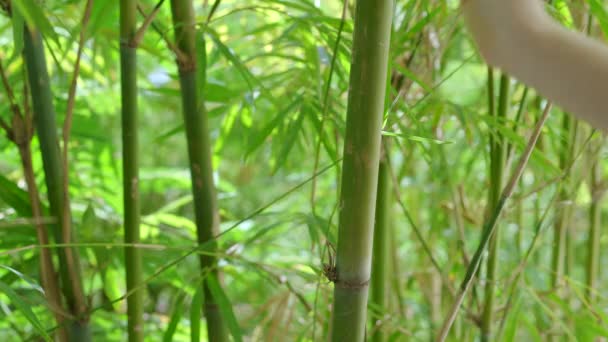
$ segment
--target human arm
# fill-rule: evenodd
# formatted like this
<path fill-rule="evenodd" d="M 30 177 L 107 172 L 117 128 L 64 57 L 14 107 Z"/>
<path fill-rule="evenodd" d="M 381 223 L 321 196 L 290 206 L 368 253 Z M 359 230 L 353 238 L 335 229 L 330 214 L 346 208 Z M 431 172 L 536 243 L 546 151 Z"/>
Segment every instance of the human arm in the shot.
<path fill-rule="evenodd" d="M 482 55 L 488 64 L 501 69 L 520 81 L 536 89 L 539 93 L 579 118 L 587 121 L 597 128 L 608 132 L 608 46 L 577 32 L 570 31 L 558 24 L 546 13 L 541 0 L 463 0 L 462 5 L 466 23 Z"/>

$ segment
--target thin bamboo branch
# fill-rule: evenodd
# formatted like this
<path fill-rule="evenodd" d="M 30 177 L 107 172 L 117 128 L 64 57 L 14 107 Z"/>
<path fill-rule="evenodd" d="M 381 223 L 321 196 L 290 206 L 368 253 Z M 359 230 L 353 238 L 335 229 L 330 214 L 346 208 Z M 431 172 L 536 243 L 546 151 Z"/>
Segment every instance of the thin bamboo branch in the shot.
<path fill-rule="evenodd" d="M 66 173 L 68 170 L 68 157 L 69 151 L 68 146 L 72 124 L 73 118 L 73 111 L 76 97 L 77 83 L 80 71 L 80 65 L 81 57 L 83 52 L 86 35 L 86 28 L 90 19 L 93 4 L 93 0 L 87 0 L 81 24 L 81 29 L 79 37 L 78 48 L 75 61 L 73 74 L 68 93 L 67 107 L 63 130 L 63 148 L 64 170 Z M 66 179 L 68 179 L 66 174 Z"/>
<path fill-rule="evenodd" d="M 149 15 L 145 16 L 145 19 L 143 23 L 134 35 L 134 36 L 131 40 L 131 45 L 135 48 L 139 46 L 143 38 L 145 33 L 150 25 L 153 21 L 165 0 L 160 0 Z"/>
<path fill-rule="evenodd" d="M 317 172 L 319 164 L 322 141 L 323 141 L 324 131 L 325 124 L 327 120 L 327 113 L 329 106 L 329 95 L 336 62 L 338 54 L 338 50 L 341 39 L 345 21 L 346 10 L 347 4 L 347 0 L 344 0 L 341 20 L 338 28 L 337 37 L 334 45 L 332 58 L 329 69 L 328 78 L 325 86 L 323 100 L 323 105 L 321 115 L 321 121 L 319 129 L 319 136 L 315 150 L 315 156 L 313 170 L 313 175 Z M 310 203 L 312 214 L 315 215 L 316 209 L 316 179 L 313 179 L 311 186 Z M 215 2 L 219 2 L 219 0 Z"/>
<path fill-rule="evenodd" d="M 541 118 L 537 123 L 533 132 L 514 172 L 502 192 L 499 202 L 483 230 L 484 231 L 476 251 L 470 263 L 465 276 L 460 286 L 459 292 L 445 319 L 439 334 L 438 335 L 436 341 L 441 342 L 445 340 L 456 317 L 463 301 L 471 285 L 480 263 L 482 254 L 485 250 L 491 237 L 493 234 L 498 220 L 507 201 L 511 196 L 526 166 L 547 119 L 552 105 L 548 103 Z"/>

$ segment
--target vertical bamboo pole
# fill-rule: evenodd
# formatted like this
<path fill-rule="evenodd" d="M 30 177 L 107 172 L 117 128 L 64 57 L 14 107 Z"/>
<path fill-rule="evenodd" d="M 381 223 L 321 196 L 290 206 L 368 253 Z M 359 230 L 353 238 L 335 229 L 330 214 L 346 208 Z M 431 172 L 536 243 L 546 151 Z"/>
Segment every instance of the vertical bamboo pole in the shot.
<path fill-rule="evenodd" d="M 217 276 L 219 272 L 217 268 L 217 259 L 213 254 L 217 248 L 217 244 L 213 243 L 219 227 L 219 220 L 213 175 L 211 148 L 207 118 L 203 98 L 199 98 L 199 87 L 204 87 L 204 80 L 200 80 L 202 84 L 198 84 L 196 75 L 197 61 L 195 41 L 196 30 L 193 5 L 191 0 L 171 0 L 171 7 L 174 26 L 176 45 L 179 52 L 177 58 L 182 96 L 183 115 L 187 139 L 194 202 L 195 218 L 197 229 L 197 238 L 200 245 L 212 243 L 208 250 L 209 254 L 201 254 L 200 258 L 201 272 L 205 275 L 208 271 Z M 204 282 L 204 298 L 203 309 L 206 319 L 208 337 L 210 341 L 228 341 L 226 326 L 217 304 L 206 282 Z"/>
<path fill-rule="evenodd" d="M 562 181 L 565 183 L 560 190 L 560 197 L 557 210 L 557 218 L 554 227 L 554 232 L 552 254 L 552 262 L 551 285 L 552 289 L 561 292 L 560 288 L 563 283 L 565 269 L 566 255 L 566 240 L 572 207 L 570 203 L 571 191 L 569 176 Z M 562 124 L 562 131 L 564 135 L 559 157 L 560 168 L 565 172 L 568 172 L 569 163 L 573 160 L 574 146 L 576 138 L 577 124 L 574 120 L 568 113 L 564 113 Z"/>
<path fill-rule="evenodd" d="M 122 128 L 123 168 L 123 196 L 124 218 L 124 240 L 126 244 L 136 244 L 140 242 L 140 206 L 138 168 L 139 157 L 138 153 L 137 86 L 137 69 L 136 46 L 134 39 L 137 30 L 136 25 L 137 1 L 133 0 L 120 0 L 120 47 L 121 81 Z M 141 250 L 135 247 L 127 245 L 124 249 L 125 253 L 126 292 L 134 291 L 127 297 L 128 338 L 130 342 L 143 341 L 144 335 L 143 306 L 144 302 L 144 292 L 142 288 L 137 289 L 143 280 L 142 259 Z"/>
<path fill-rule="evenodd" d="M 481 337 L 482 341 L 490 341 L 492 328 L 494 305 L 494 292 L 497 269 L 497 260 L 499 248 L 500 236 L 499 226 L 497 225 L 495 232 L 490 241 L 486 269 L 486 277 L 484 299 L 484 306 L 481 319 Z M 496 139 L 491 139 L 490 154 L 490 179 L 489 200 L 488 205 L 489 209 L 488 213 L 493 213 L 498 205 L 503 187 L 503 176 L 505 164 L 506 150 L 506 145 L 502 136 L 499 133 Z M 498 106 L 495 116 L 497 119 L 497 124 L 502 124 L 507 117 L 510 82 L 509 77 L 503 74 L 500 79 L 499 97 Z"/>
<path fill-rule="evenodd" d="M 360 0 L 356 2 L 350 83 L 348 103 L 340 202 L 340 215 L 334 295 L 332 341 L 363 341 L 365 337 L 366 313 L 372 254 L 374 218 L 380 153 L 381 130 L 383 117 L 393 5 L 393 0 Z"/>
<path fill-rule="evenodd" d="M 602 197 L 602 185 L 601 148 L 604 141 L 602 137 L 596 144 L 592 144 L 592 149 L 594 153 L 591 157 L 590 184 L 591 192 L 592 196 L 589 211 L 589 217 L 590 227 L 587 244 L 588 244 L 588 250 L 586 276 L 586 283 L 587 287 L 586 296 L 588 301 L 593 304 L 596 299 L 596 295 L 598 280 L 600 257 L 600 244 L 602 220 L 601 217 L 602 212 L 601 207 Z M 593 17 L 590 12 L 587 17 L 587 34 L 590 35 L 593 27 Z"/>
<path fill-rule="evenodd" d="M 601 219 L 601 198 L 600 194 L 601 190 L 601 171 L 600 158 L 594 156 L 590 179 L 592 196 L 591 204 L 589 210 L 589 215 L 590 229 L 587 243 L 588 247 L 588 251 L 586 273 L 586 282 L 587 288 L 586 295 L 587 299 L 590 303 L 594 303 L 596 297 L 596 293 L 598 282 L 600 249 Z"/>
<path fill-rule="evenodd" d="M 53 227 L 56 243 L 71 243 L 71 214 L 66 190 L 62 160 L 60 155 L 53 98 L 46 63 L 44 48 L 40 32 L 34 27 L 27 26 L 24 33 L 24 53 L 33 104 L 34 119 L 39 140 L 50 208 L 50 214 L 58 221 Z M 71 314 L 76 318 L 69 326 L 69 337 L 71 341 L 87 341 L 91 339 L 88 321 L 88 311 L 86 298 L 84 294 L 80 272 L 79 257 L 76 249 L 71 247 L 65 247 L 58 250 L 60 266 L 59 270 L 61 279 L 62 291 Z"/>
<path fill-rule="evenodd" d="M 390 223 L 391 211 L 391 184 L 389 172 L 388 159 L 385 155 L 389 152 L 387 144 L 388 142 L 385 138 L 382 147 L 381 158 L 379 168 L 377 192 L 373 244 L 373 248 L 370 301 L 374 306 L 378 313 L 377 315 L 372 315 L 371 320 L 373 331 L 371 338 L 371 342 L 380 342 L 385 341 L 385 336 L 381 325 L 376 325 L 376 321 L 381 320 L 388 307 L 386 290 L 389 284 L 388 274 L 389 264 L 389 259 L 391 227 Z"/>

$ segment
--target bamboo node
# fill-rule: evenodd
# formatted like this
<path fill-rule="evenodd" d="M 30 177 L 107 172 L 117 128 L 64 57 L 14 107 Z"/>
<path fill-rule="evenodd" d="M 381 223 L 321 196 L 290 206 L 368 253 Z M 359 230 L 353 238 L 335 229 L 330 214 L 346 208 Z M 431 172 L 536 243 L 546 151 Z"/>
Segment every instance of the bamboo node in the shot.
<path fill-rule="evenodd" d="M 178 55 L 176 59 L 176 62 L 181 73 L 182 72 L 191 72 L 196 70 L 196 63 L 193 59 L 188 57 L 189 56 L 182 55 Z"/>
<path fill-rule="evenodd" d="M 340 280 L 338 280 L 334 281 L 335 286 L 340 288 L 347 289 L 356 289 L 354 290 L 362 289 L 368 287 L 369 283 L 369 279 L 362 282 L 351 282 Z"/>

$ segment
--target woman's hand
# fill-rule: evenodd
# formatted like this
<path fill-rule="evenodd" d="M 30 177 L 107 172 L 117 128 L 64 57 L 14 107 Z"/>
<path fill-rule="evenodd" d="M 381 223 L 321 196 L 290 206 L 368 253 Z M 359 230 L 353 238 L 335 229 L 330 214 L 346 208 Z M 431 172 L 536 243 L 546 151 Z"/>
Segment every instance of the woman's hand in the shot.
<path fill-rule="evenodd" d="M 542 2 L 538 0 L 463 0 L 461 4 L 466 24 L 474 39 L 481 54 L 490 65 L 499 67 L 507 63 L 505 59 L 514 46 L 520 46 L 523 39 L 527 39 L 527 33 L 542 29 L 541 23 L 547 22 L 547 16 L 542 6 Z"/>
<path fill-rule="evenodd" d="M 539 93 L 578 117 L 587 121 L 597 128 L 608 132 L 608 47 L 603 44 L 580 33 L 567 30 L 552 19 L 545 11 L 541 0 L 463 0 L 462 4 L 467 28 L 471 33 L 481 54 L 488 64 L 499 68 L 524 83 L 536 89 Z"/>

